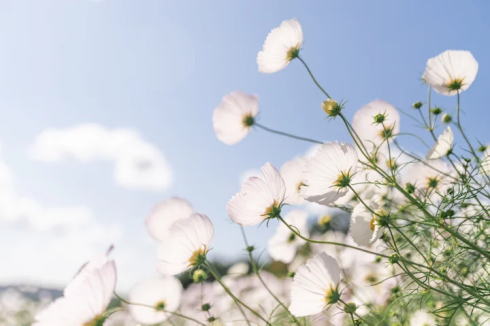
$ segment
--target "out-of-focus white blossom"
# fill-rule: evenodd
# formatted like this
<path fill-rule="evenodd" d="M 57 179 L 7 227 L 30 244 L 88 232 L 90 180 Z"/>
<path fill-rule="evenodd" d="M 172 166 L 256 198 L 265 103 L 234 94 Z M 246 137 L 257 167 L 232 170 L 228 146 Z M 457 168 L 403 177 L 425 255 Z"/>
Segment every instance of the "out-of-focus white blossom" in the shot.
<path fill-rule="evenodd" d="M 449 125 L 443 132 L 442 134 L 438 136 L 436 144 L 433 147 L 427 154 L 427 159 L 433 160 L 434 159 L 438 159 L 444 157 L 449 153 L 453 146 L 454 139 L 454 135 Z"/>
<path fill-rule="evenodd" d="M 37 326 L 67 326 L 96 325 L 96 322 L 105 319 L 104 313 L 111 300 L 115 288 L 117 275 L 114 261 L 109 259 L 107 255 L 96 258 L 85 264 L 65 289 L 62 297 L 56 300 L 36 316 L 36 322 L 32 325 Z"/>
<path fill-rule="evenodd" d="M 335 259 L 325 253 L 321 253 L 310 259 L 305 265 L 298 268 L 293 280 L 291 292 L 291 299 L 290 312 L 296 316 L 304 316 L 316 314 L 327 308 L 328 304 L 335 303 L 338 299 L 337 287 L 340 280 L 340 268 Z"/>
<path fill-rule="evenodd" d="M 286 187 L 286 195 L 285 202 L 292 205 L 302 205 L 305 201 L 300 192 L 302 186 L 304 185 L 303 180 L 303 176 L 306 165 L 307 160 L 302 157 L 297 157 L 283 164 L 280 170 L 281 175 L 285 183 Z"/>
<path fill-rule="evenodd" d="M 149 279 L 138 284 L 131 289 L 128 300 L 132 303 L 129 307 L 131 315 L 136 321 L 145 324 L 154 324 L 161 323 L 169 317 L 171 312 L 175 311 L 179 307 L 182 290 L 182 286 L 179 280 L 171 276 L 165 276 L 165 277 Z"/>
<path fill-rule="evenodd" d="M 274 235 L 269 239 L 268 246 L 268 251 L 271 257 L 275 260 L 283 262 L 287 264 L 293 260 L 297 250 L 297 248 L 305 243 L 305 241 L 299 237 L 286 226 L 282 223 L 280 223 Z M 291 210 L 284 218 L 285 222 L 287 223 L 303 236 L 308 238 L 309 234 L 307 223 L 308 213 L 302 210 Z"/>
<path fill-rule="evenodd" d="M 410 326 L 430 326 L 437 325 L 435 319 L 433 315 L 424 310 L 419 310 L 412 314 L 409 321 Z"/>
<path fill-rule="evenodd" d="M 213 116 L 213 127 L 217 138 L 224 143 L 230 145 L 237 143 L 247 136 L 251 128 L 255 122 L 255 118 L 259 111 L 258 97 L 238 91 L 234 91 L 223 97 L 221 103 L 214 109 Z"/>
<path fill-rule="evenodd" d="M 148 232 L 155 240 L 164 241 L 168 236 L 168 232 L 173 223 L 181 219 L 191 216 L 194 211 L 190 203 L 184 199 L 176 197 L 172 197 L 157 205 L 146 219 L 145 221 Z"/>
<path fill-rule="evenodd" d="M 352 126 L 357 135 L 360 137 L 364 145 L 368 151 L 376 150 L 377 149 L 388 142 L 391 142 L 399 132 L 400 128 L 400 118 L 398 112 L 394 106 L 382 100 L 374 100 L 364 106 L 355 113 L 352 122 Z"/>
<path fill-rule="evenodd" d="M 209 250 L 210 243 L 214 234 L 214 228 L 212 223 L 206 215 L 195 213 L 189 217 L 178 221 L 173 224 L 169 231 L 169 235 L 167 239 L 161 243 L 158 252 L 158 268 L 161 273 L 169 275 L 179 274 L 189 268 L 203 263 L 206 255 Z"/>
<path fill-rule="evenodd" d="M 354 208 L 351 215 L 350 232 L 352 237 L 356 243 L 363 246 L 367 246 L 371 244 L 375 241 L 381 236 L 380 227 L 378 221 L 379 217 L 366 208 L 363 203 L 358 203 Z"/>

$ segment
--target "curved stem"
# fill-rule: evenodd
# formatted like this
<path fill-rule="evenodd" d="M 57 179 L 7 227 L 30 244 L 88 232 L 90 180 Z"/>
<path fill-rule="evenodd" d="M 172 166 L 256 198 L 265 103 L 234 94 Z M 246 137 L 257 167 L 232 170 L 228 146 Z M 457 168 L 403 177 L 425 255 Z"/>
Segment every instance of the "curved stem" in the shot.
<path fill-rule="evenodd" d="M 303 65 L 306 69 L 312 80 L 315 84 L 327 98 L 332 99 L 332 98 L 328 93 L 320 84 L 315 77 L 309 67 L 303 59 L 299 56 L 297 56 L 298 59 Z"/>
<path fill-rule="evenodd" d="M 245 232 L 244 227 L 240 225 L 241 233 L 246 246 L 250 263 L 254 272 L 258 278 L 259 280 L 266 290 L 274 299 L 290 316 L 293 320 L 295 324 L 299 326 L 301 325 L 298 319 L 292 314 L 288 308 L 272 291 L 267 285 L 260 274 L 260 271 L 257 266 L 253 258 L 252 251 L 248 248 L 250 248 Z"/>
<path fill-rule="evenodd" d="M 257 317 L 264 322 L 269 326 L 273 325 L 266 319 L 256 311 L 238 298 L 232 292 L 228 287 L 226 284 L 224 284 L 220 277 L 209 262 L 210 261 L 206 261 L 205 265 L 207 269 L 224 290 L 236 303 L 242 306 L 248 310 Z"/>
<path fill-rule="evenodd" d="M 158 312 L 161 312 L 168 313 L 177 317 L 179 317 L 193 322 L 197 324 L 203 326 L 208 325 L 198 320 L 188 316 L 182 314 L 177 312 L 175 312 L 159 309 Z M 152 309 L 156 311 L 158 311 L 153 306 L 141 303 L 134 303 L 127 300 L 120 296 L 115 292 L 114 291 L 114 296 L 119 300 L 124 303 L 128 305 L 133 305 L 140 306 Z"/>
<path fill-rule="evenodd" d="M 308 142 L 318 144 L 323 144 L 323 142 L 313 139 L 305 137 L 299 136 L 289 133 L 273 129 L 265 126 L 256 122 L 255 121 L 254 126 L 255 126 L 266 131 L 276 134 L 284 136 L 291 138 Z"/>

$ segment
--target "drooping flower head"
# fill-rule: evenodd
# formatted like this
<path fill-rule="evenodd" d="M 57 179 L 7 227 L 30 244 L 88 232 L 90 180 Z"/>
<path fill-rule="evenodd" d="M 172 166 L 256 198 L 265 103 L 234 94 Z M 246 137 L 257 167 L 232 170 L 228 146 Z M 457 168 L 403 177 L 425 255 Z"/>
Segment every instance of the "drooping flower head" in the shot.
<path fill-rule="evenodd" d="M 171 276 L 167 276 L 160 278 L 155 278 L 146 280 L 138 284 L 130 290 L 129 301 L 135 304 L 129 306 L 129 310 L 131 315 L 137 322 L 145 324 L 154 324 L 161 323 L 169 317 L 171 312 L 175 311 L 179 307 L 182 291 L 182 286 L 179 280 Z"/>
<path fill-rule="evenodd" d="M 308 260 L 306 264 L 298 268 L 294 277 L 291 290 L 291 304 L 289 308 L 292 314 L 296 316 L 306 316 L 315 314 L 322 311 L 332 304 L 336 303 L 340 297 L 337 287 L 340 281 L 340 269 L 335 259 L 327 254 L 323 252 Z"/>
<path fill-rule="evenodd" d="M 457 50 L 447 50 L 432 58 L 428 59 L 422 79 L 438 92 L 445 95 L 454 95 L 468 89 L 475 79 L 478 71 L 478 63 L 469 51 Z"/>
<path fill-rule="evenodd" d="M 400 119 L 399 114 L 395 107 L 385 101 L 379 100 L 375 100 L 364 106 L 355 113 L 352 122 L 352 126 L 357 134 L 361 139 L 365 147 L 370 151 L 377 148 L 382 144 L 393 140 L 395 136 L 399 133 L 400 123 Z"/>
<path fill-rule="evenodd" d="M 161 273 L 169 275 L 176 275 L 190 268 L 197 267 L 203 263 L 209 250 L 209 246 L 214 233 L 214 228 L 212 223 L 206 215 L 195 213 L 189 217 L 175 222 L 170 229 L 169 235 L 167 239 L 161 243 L 158 253 L 159 264 L 158 268 Z"/>
<path fill-rule="evenodd" d="M 303 33 L 300 23 L 295 19 L 290 19 L 282 22 L 279 27 L 274 28 L 267 36 L 262 49 L 257 56 L 257 62 L 259 71 L 265 73 L 273 73 L 283 69 L 288 65 L 290 61 L 297 57 L 302 46 L 303 42 Z"/>
<path fill-rule="evenodd" d="M 229 201 L 227 205 L 227 211 L 230 218 L 235 222 L 244 226 L 255 225 L 265 220 L 279 216 L 282 207 L 285 199 L 286 188 L 284 181 L 276 168 L 269 163 L 265 163 L 261 168 L 261 175 L 248 178 L 242 185 L 239 193 L 235 194 Z"/>
<path fill-rule="evenodd" d="M 287 264 L 292 262 L 299 247 L 305 243 L 305 241 L 299 237 L 284 224 L 280 223 L 274 235 L 270 239 L 268 243 L 268 252 L 273 259 Z M 285 222 L 292 226 L 294 228 L 303 236 L 308 237 L 309 233 L 308 232 L 307 222 L 308 212 L 301 210 L 291 210 L 284 218 Z"/>
<path fill-rule="evenodd" d="M 351 145 L 335 142 L 330 142 L 322 145 L 319 148 L 312 156 L 308 158 L 304 175 L 304 186 L 300 188 L 302 194 L 306 200 L 325 205 L 331 204 L 346 194 L 354 178 L 358 161 L 356 151 Z"/>
<path fill-rule="evenodd" d="M 214 109 L 213 116 L 213 127 L 217 138 L 224 143 L 228 145 L 232 145 L 237 143 L 246 137 L 255 122 L 255 118 L 259 111 L 258 100 L 256 96 L 248 94 L 239 91 L 235 91 L 224 96 L 220 104 Z"/>
<path fill-rule="evenodd" d="M 351 219 L 350 228 L 349 232 L 353 239 L 358 245 L 367 246 L 375 242 L 381 236 L 380 227 L 380 218 L 386 213 L 381 210 L 377 210 L 373 213 L 368 209 L 362 203 L 358 203 L 354 208 L 351 215 Z M 375 203 L 372 208 L 376 207 Z"/>
<path fill-rule="evenodd" d="M 155 240 L 162 241 L 166 239 L 168 235 L 168 232 L 173 223 L 181 219 L 189 217 L 194 211 L 190 203 L 184 199 L 176 197 L 172 197 L 164 201 L 156 206 L 151 213 L 145 220 L 146 226 L 149 233 Z"/>
<path fill-rule="evenodd" d="M 286 189 L 286 193 L 285 202 L 292 205 L 299 205 L 304 203 L 304 199 L 301 195 L 301 187 L 304 185 L 303 180 L 303 175 L 305 168 L 307 160 L 302 157 L 297 157 L 293 159 L 284 163 L 280 170 L 281 175 L 285 183 Z"/>
<path fill-rule="evenodd" d="M 117 276 L 116 267 L 114 261 L 109 259 L 107 255 L 103 255 L 96 258 L 85 264 L 64 290 L 63 296 L 52 303 L 45 309 L 36 316 L 34 326 L 78 326 L 82 325 L 92 326 L 101 325 L 103 321 L 107 318 L 104 314 L 112 298 L 116 283 Z"/>
<path fill-rule="evenodd" d="M 454 140 L 454 136 L 452 131 L 449 125 L 444 131 L 437 139 L 436 143 L 427 155 L 427 159 L 432 160 L 441 158 L 446 156 L 452 149 Z"/>

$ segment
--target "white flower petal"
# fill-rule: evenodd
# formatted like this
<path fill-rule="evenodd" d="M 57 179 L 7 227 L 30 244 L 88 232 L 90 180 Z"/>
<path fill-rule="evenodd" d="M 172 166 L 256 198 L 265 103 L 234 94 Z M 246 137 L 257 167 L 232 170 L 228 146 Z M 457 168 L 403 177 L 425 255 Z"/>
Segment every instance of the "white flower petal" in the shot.
<path fill-rule="evenodd" d="M 303 174 L 306 167 L 307 160 L 301 157 L 297 157 L 283 164 L 280 170 L 281 175 L 285 183 L 286 187 L 286 191 L 285 202 L 292 205 L 300 205 L 305 202 L 303 197 L 301 196 L 300 191 L 301 186 L 304 184 L 303 179 Z"/>
<path fill-rule="evenodd" d="M 376 232 L 378 227 L 373 221 L 373 214 L 361 203 L 360 203 L 354 207 L 351 215 L 350 234 L 355 242 L 359 245 L 364 246 L 368 246 L 374 242 L 380 236 L 380 232 Z"/>
<path fill-rule="evenodd" d="M 187 200 L 177 197 L 173 197 L 157 205 L 146 219 L 145 221 L 147 229 L 150 235 L 156 240 L 162 241 L 166 239 L 170 228 L 174 222 L 191 216 L 194 211 L 191 205 Z"/>
<path fill-rule="evenodd" d="M 286 226 L 282 223 L 280 223 L 274 235 L 270 239 L 268 243 L 268 251 L 270 255 L 274 260 L 283 262 L 287 264 L 292 262 L 296 253 L 298 247 L 304 244 L 305 241 L 297 236 Z M 297 230 L 302 236 L 308 237 L 309 235 L 307 224 L 308 213 L 301 210 L 292 210 L 283 218 L 286 222 Z"/>
<path fill-rule="evenodd" d="M 433 148 L 430 150 L 427 156 L 427 159 L 438 159 L 443 157 L 447 155 L 450 150 L 452 149 L 454 140 L 454 136 L 452 131 L 450 127 L 448 126 L 444 131 L 437 139 L 437 141 Z"/>

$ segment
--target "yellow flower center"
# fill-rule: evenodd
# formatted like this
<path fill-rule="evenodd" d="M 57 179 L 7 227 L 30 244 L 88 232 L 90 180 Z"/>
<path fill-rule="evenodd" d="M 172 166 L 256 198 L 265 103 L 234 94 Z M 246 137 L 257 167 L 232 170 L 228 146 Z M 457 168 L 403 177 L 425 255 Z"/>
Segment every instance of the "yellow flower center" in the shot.
<path fill-rule="evenodd" d="M 321 217 L 320 217 L 318 221 L 318 223 L 320 226 L 324 226 L 328 224 L 332 219 L 332 216 L 330 215 L 325 215 Z"/>
<path fill-rule="evenodd" d="M 349 171 L 345 172 L 341 171 L 336 180 L 334 183 L 334 186 L 336 186 L 340 188 L 344 188 L 348 186 L 349 185 L 351 180 L 351 176 Z"/>
<path fill-rule="evenodd" d="M 83 326 L 97 326 L 102 325 L 102 323 L 104 319 L 102 315 L 97 315 L 92 319 L 82 325 Z"/>
<path fill-rule="evenodd" d="M 266 218 L 274 218 L 278 216 L 279 216 L 281 209 L 281 205 L 275 199 L 273 203 L 273 204 L 266 208 L 265 212 L 261 215 L 264 216 Z"/>
<path fill-rule="evenodd" d="M 189 266 L 195 266 L 203 262 L 203 260 L 206 255 L 208 251 L 206 247 L 206 246 L 203 245 L 202 247 L 194 251 L 191 256 L 188 260 L 189 264 Z"/>
<path fill-rule="evenodd" d="M 301 188 L 302 187 L 306 185 L 307 184 L 302 183 L 304 182 L 299 182 L 296 187 L 297 192 L 300 192 Z"/>
<path fill-rule="evenodd" d="M 326 304 L 333 304 L 337 302 L 340 298 L 340 294 L 337 290 L 336 288 L 331 287 L 325 291 L 325 293 L 324 300 Z"/>
<path fill-rule="evenodd" d="M 369 226 L 370 230 L 374 232 L 375 228 L 377 224 L 377 219 L 376 215 L 373 214 L 373 215 L 370 221 Z"/>

